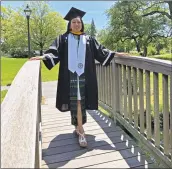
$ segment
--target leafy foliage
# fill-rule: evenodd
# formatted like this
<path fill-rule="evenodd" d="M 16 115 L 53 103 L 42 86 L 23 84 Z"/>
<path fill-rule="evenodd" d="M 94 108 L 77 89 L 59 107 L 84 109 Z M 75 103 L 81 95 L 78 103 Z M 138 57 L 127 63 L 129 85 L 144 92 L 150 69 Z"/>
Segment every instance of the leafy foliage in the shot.
<path fill-rule="evenodd" d="M 32 11 L 30 18 L 30 25 L 31 43 L 31 47 L 32 53 L 36 50 L 40 50 L 40 55 L 42 55 L 43 51 L 44 50 L 48 48 L 48 47 L 57 36 L 62 33 L 66 30 L 66 24 L 64 20 L 61 15 L 57 12 L 52 11 L 46 2 L 42 1 L 32 1 L 29 5 Z M 24 50 L 26 54 L 27 48 L 28 38 L 27 23 L 26 18 L 23 11 L 24 7 L 16 9 L 16 11 L 13 10 L 9 8 L 2 7 L 2 35 L 1 39 L 2 47 L 2 51 L 12 54 L 13 53 L 23 53 Z M 20 54 L 17 56 L 20 57 Z"/>
<path fill-rule="evenodd" d="M 96 29 L 93 18 L 91 24 L 91 30 L 90 35 L 94 37 L 96 36 L 96 31 L 97 33 Z"/>
<path fill-rule="evenodd" d="M 96 35 L 96 31 L 97 33 L 96 29 L 93 18 L 91 24 L 84 24 L 85 33 L 88 35 L 93 36 L 95 37 Z"/>
<path fill-rule="evenodd" d="M 91 35 L 91 24 L 84 24 L 85 33 L 88 35 Z"/>
<path fill-rule="evenodd" d="M 31 2 L 30 5 L 33 11 L 32 13 L 31 22 L 31 27 L 32 43 L 34 47 L 35 48 L 40 50 L 40 55 L 42 55 L 44 49 L 47 49 L 52 42 L 57 36 L 58 35 L 64 33 L 66 29 L 66 24 L 63 18 L 59 13 L 55 12 L 52 11 L 49 6 L 45 2 L 41 1 L 33 1 L 35 2 Z"/>
<path fill-rule="evenodd" d="M 147 57 L 148 49 L 147 49 L 149 45 L 155 43 L 161 39 L 162 42 L 166 37 L 166 41 L 169 35 L 170 25 L 167 18 L 163 15 L 159 15 L 143 16 L 143 14 L 149 11 L 154 10 L 153 7 L 147 8 L 152 4 L 157 2 L 135 1 L 130 2 L 128 1 L 118 1 L 108 10 L 106 12 L 109 19 L 109 25 L 106 30 L 102 30 L 98 33 L 98 37 L 104 44 L 110 48 L 116 49 L 118 51 L 124 51 L 128 52 L 134 48 L 142 55 Z M 163 47 L 160 43 L 155 45 L 158 53 L 165 45 Z M 157 8 L 163 8 L 168 9 L 162 2 Z"/>

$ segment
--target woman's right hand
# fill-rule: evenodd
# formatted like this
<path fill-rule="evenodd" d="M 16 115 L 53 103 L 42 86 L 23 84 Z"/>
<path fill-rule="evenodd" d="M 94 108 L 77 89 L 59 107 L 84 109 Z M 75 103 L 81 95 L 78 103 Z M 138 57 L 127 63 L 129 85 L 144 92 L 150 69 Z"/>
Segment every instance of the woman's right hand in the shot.
<path fill-rule="evenodd" d="M 41 56 L 35 56 L 37 57 L 32 57 L 29 59 L 30 61 L 33 60 L 43 60 L 43 57 Z"/>

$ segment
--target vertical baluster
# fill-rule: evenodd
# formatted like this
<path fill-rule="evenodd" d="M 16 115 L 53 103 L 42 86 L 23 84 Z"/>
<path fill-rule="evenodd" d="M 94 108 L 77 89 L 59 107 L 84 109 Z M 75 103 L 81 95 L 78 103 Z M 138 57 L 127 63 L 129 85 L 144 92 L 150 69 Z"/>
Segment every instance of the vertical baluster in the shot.
<path fill-rule="evenodd" d="M 106 100 L 108 106 L 109 104 L 108 99 L 109 93 L 108 92 L 109 84 L 108 71 L 108 65 L 106 68 L 106 84 L 107 82 L 106 86 L 107 84 L 106 95 Z"/>
<path fill-rule="evenodd" d="M 167 75 L 163 75 L 163 132 L 164 138 L 163 136 L 164 140 L 164 154 L 168 155 L 169 151 L 169 107 L 168 100 L 169 102 L 168 95 L 168 77 Z"/>
<path fill-rule="evenodd" d="M 98 77 L 97 75 L 98 87 L 98 98 L 100 101 L 100 71 L 99 67 L 100 69 L 100 64 L 97 64 L 97 73 Z"/>
<path fill-rule="evenodd" d="M 123 84 L 124 98 L 124 118 L 127 119 L 128 118 L 127 107 L 127 87 L 126 74 L 126 65 L 124 65 L 123 68 Z"/>
<path fill-rule="evenodd" d="M 105 78 L 106 86 L 106 103 L 108 106 L 108 67 L 106 67 L 106 80 Z"/>
<path fill-rule="evenodd" d="M 109 78 L 109 66 L 107 66 L 107 104 L 109 107 L 109 94 L 110 96 L 109 89 L 109 83 L 110 85 Z"/>
<path fill-rule="evenodd" d="M 143 135 L 144 131 L 144 125 L 145 121 L 144 116 L 144 100 L 143 85 L 143 70 L 141 69 L 139 69 L 139 98 L 140 112 L 140 133 L 142 133 Z"/>
<path fill-rule="evenodd" d="M 112 62 L 110 65 L 110 107 L 112 107 Z"/>
<path fill-rule="evenodd" d="M 116 113 L 119 113 L 120 108 L 119 95 L 119 80 L 118 82 L 119 77 L 118 64 L 115 64 L 115 94 L 116 100 L 115 98 L 116 102 L 116 106 L 115 104 L 116 109 Z"/>
<path fill-rule="evenodd" d="M 171 160 L 172 158 L 172 73 L 170 76 L 170 146 L 171 152 L 170 150 L 171 156 Z M 171 161 L 172 163 L 172 160 Z"/>
<path fill-rule="evenodd" d="M 102 66 L 100 64 L 100 99 L 102 102 L 103 94 L 103 87 L 102 82 L 103 84 L 102 80 L 103 82 L 102 75 Z"/>
<path fill-rule="evenodd" d="M 106 67 L 103 67 L 104 71 L 104 102 L 106 105 L 106 82 L 105 84 L 106 80 Z"/>
<path fill-rule="evenodd" d="M 104 67 L 105 73 L 105 104 L 107 104 L 107 67 Z"/>
<path fill-rule="evenodd" d="M 100 87 L 100 99 L 102 102 L 102 78 L 101 69 L 101 65 L 99 65 L 99 70 L 100 76 L 99 74 L 100 80 L 100 85 L 99 83 Z"/>
<path fill-rule="evenodd" d="M 108 85 L 109 83 L 108 88 L 108 105 L 111 106 L 110 99 L 111 95 L 110 90 L 110 84 L 111 86 L 110 82 L 111 84 L 110 73 L 110 64 L 108 67 Z"/>
<path fill-rule="evenodd" d="M 111 92 L 112 94 L 114 89 L 113 88 L 113 78 L 114 74 L 113 69 L 113 65 L 111 65 L 111 86 L 112 84 L 111 88 Z M 111 106 L 113 103 L 113 94 L 111 97 L 112 101 L 111 99 Z"/>
<path fill-rule="evenodd" d="M 96 64 L 96 72 L 97 80 L 98 90 L 98 94 L 99 92 L 99 83 L 98 70 L 98 64 Z M 98 99 L 99 99 L 99 98 L 98 97 Z"/>
<path fill-rule="evenodd" d="M 121 116 L 123 111 L 122 108 L 122 79 L 121 75 L 122 77 L 121 66 L 119 63 L 118 67 L 119 77 L 118 82 L 119 80 L 119 102 L 120 106 L 119 104 L 120 110 L 120 111 Z"/>
<path fill-rule="evenodd" d="M 106 93 L 107 97 L 106 98 L 108 107 L 109 105 L 109 100 L 108 102 L 109 92 L 109 77 L 108 70 L 109 66 L 107 66 L 106 69 L 107 69 L 106 72 L 107 78 L 106 76 L 107 88 Z"/>
<path fill-rule="evenodd" d="M 159 78 L 158 73 L 153 72 L 155 73 L 153 73 L 154 87 L 154 127 L 155 135 L 154 133 L 155 137 L 155 146 L 158 147 L 160 146 L 160 128 L 159 113 Z"/>
<path fill-rule="evenodd" d="M 123 65 L 121 65 L 121 101 L 122 113 L 122 117 L 124 117 L 124 91 L 123 78 Z"/>
<path fill-rule="evenodd" d="M 103 82 L 102 80 L 103 84 L 102 82 L 103 90 L 103 103 L 105 103 L 105 84 L 104 86 L 105 78 L 105 67 L 102 66 L 102 74 L 103 76 L 102 78 Z"/>
<path fill-rule="evenodd" d="M 134 100 L 134 125 L 137 130 L 138 128 L 138 104 L 137 89 L 137 68 L 133 68 L 133 86 Z"/>
<path fill-rule="evenodd" d="M 150 94 L 150 71 L 146 71 L 146 119 L 147 133 L 147 137 L 149 141 L 151 138 L 151 116 L 150 103 L 150 99 L 151 95 Z"/>
<path fill-rule="evenodd" d="M 128 75 L 128 110 L 129 118 L 129 122 L 132 123 L 132 91 L 131 76 L 131 68 L 129 65 L 127 69 Z"/>
<path fill-rule="evenodd" d="M 113 74 L 112 78 L 113 76 L 112 81 L 112 87 L 113 85 L 112 96 L 113 96 L 112 99 L 112 106 L 114 114 L 113 113 L 114 117 L 113 115 L 114 119 L 114 123 L 116 124 L 116 113 L 117 113 L 119 109 L 118 98 L 118 86 L 119 88 L 118 83 L 119 82 L 115 79 L 118 79 L 118 72 L 117 63 L 116 65 L 115 60 L 113 60 L 112 63 L 112 76 Z"/>

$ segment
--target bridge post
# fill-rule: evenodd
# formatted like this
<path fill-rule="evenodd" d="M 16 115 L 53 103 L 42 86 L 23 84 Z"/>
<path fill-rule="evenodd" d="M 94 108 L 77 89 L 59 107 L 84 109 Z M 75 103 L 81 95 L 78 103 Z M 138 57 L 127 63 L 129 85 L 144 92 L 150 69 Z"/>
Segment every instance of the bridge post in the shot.
<path fill-rule="evenodd" d="M 39 81 L 38 88 L 39 92 L 38 97 L 38 103 L 37 107 L 38 111 L 37 124 L 36 142 L 35 162 L 35 167 L 37 168 L 41 168 L 42 154 L 42 132 L 41 125 L 42 127 L 41 121 L 42 117 L 41 116 L 41 110 L 42 94 L 42 88 L 41 73 L 41 65 L 40 67 Z"/>
<path fill-rule="evenodd" d="M 119 64 L 115 63 L 115 58 L 112 63 L 112 72 L 114 72 L 112 77 L 112 84 L 113 88 L 111 89 L 113 89 L 112 94 L 112 104 L 113 114 L 114 122 L 116 125 L 116 114 L 120 112 L 120 111 L 119 107 L 120 108 L 119 93 L 119 78 L 118 65 Z"/>

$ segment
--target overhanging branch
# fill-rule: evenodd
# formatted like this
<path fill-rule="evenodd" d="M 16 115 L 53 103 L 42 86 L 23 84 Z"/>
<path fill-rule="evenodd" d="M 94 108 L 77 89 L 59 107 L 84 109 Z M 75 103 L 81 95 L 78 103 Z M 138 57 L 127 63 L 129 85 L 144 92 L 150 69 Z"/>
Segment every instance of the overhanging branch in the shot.
<path fill-rule="evenodd" d="M 121 42 L 124 42 L 129 39 L 133 39 L 130 37 L 126 38 L 124 40 L 122 39 L 121 38 Z"/>
<path fill-rule="evenodd" d="M 146 14 L 142 15 L 144 17 L 150 15 L 152 15 L 158 13 L 166 16 L 170 19 L 172 19 L 172 16 L 167 13 L 168 12 L 160 11 L 152 11 Z"/>

